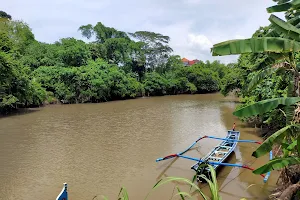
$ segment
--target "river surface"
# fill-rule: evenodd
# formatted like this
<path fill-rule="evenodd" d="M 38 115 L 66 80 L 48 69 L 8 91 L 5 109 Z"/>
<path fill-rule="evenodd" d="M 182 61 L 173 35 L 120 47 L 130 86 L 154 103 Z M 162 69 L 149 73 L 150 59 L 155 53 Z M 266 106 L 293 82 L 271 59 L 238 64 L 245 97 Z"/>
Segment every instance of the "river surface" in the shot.
<path fill-rule="evenodd" d="M 231 114 L 236 105 L 232 97 L 225 98 L 218 94 L 207 94 L 203 95 L 188 95 L 157 97 L 95 104 L 57 105 L 34 109 L 29 112 L 0 118 L 0 200 L 26 200 L 32 199 L 51 200 L 55 199 L 61 190 L 64 182 L 68 182 L 69 200 L 84 200 L 101 199 L 102 194 L 111 199 L 116 199 L 120 189 L 123 185 L 127 190 L 131 200 L 139 200 L 144 198 L 156 182 L 162 178 L 173 176 L 185 177 L 191 180 L 194 174 L 190 168 L 195 162 L 183 159 L 169 160 L 156 163 L 157 158 L 182 151 L 195 141 L 201 135 L 208 135 L 224 137 L 233 124 L 237 122 L 237 130 L 241 131 L 241 139 L 262 140 L 259 136 L 259 129 L 247 128 Z M 223 167 L 218 173 L 218 181 L 221 195 L 223 200 L 237 200 L 242 198 L 253 199 L 266 199 L 270 190 L 274 187 L 277 176 L 277 172 L 272 172 L 269 181 L 264 185 L 262 177 L 252 174 L 249 170 L 229 167 Z M 253 144 L 241 143 L 227 161 L 233 163 L 248 164 L 255 168 L 268 161 L 268 156 L 257 159 L 250 156 L 257 146 Z M 220 142 L 209 139 L 204 139 L 191 151 L 185 154 L 199 158 L 207 153 Z M 170 199 L 176 184 L 172 183 L 156 190 L 150 195 L 149 199 Z M 208 185 L 203 184 L 199 186 L 209 195 Z M 202 199 L 199 195 L 193 193 L 195 199 Z M 186 186 L 178 184 L 184 191 Z"/>

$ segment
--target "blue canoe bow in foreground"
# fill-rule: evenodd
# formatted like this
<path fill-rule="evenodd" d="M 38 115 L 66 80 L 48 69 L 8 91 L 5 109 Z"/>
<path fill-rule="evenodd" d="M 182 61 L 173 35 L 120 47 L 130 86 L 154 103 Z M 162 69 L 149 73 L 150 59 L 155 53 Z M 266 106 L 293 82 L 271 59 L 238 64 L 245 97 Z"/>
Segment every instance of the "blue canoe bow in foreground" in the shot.
<path fill-rule="evenodd" d="M 57 197 L 56 200 L 68 200 L 67 184 L 68 183 L 64 183 L 64 186 L 61 192 Z"/>

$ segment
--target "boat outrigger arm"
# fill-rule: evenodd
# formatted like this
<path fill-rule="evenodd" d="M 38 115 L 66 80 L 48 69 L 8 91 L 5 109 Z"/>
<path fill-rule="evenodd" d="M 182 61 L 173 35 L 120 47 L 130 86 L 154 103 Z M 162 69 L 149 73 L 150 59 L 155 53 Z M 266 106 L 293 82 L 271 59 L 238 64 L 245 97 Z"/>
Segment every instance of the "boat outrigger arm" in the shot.
<path fill-rule="evenodd" d="M 207 138 L 232 142 L 252 143 L 261 144 L 261 142 L 253 140 L 236 140 L 232 139 L 222 138 L 211 136 L 203 136 L 199 138 L 196 141 L 186 149 L 183 151 L 176 154 L 171 154 L 167 156 L 160 158 L 156 159 L 156 163 L 157 162 L 173 158 L 178 157 L 187 159 L 199 162 L 206 162 L 207 164 L 214 165 L 229 166 L 234 167 L 238 167 L 246 169 L 253 171 L 254 169 L 246 165 L 236 164 L 229 163 L 215 162 L 206 161 L 204 160 L 182 155 L 188 151 L 194 146 L 201 140 Z M 270 172 L 269 172 L 265 175 L 261 174 L 262 177 L 264 177 L 264 182 L 266 183 L 270 175 Z M 270 160 L 272 160 L 272 151 L 270 151 Z"/>

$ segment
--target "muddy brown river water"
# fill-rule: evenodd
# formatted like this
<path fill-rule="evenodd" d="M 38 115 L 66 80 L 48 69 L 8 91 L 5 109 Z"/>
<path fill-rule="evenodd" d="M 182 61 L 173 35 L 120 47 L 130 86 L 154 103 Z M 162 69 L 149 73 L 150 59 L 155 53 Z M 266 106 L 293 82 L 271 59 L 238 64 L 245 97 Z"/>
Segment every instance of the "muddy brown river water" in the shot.
<path fill-rule="evenodd" d="M 131 200 L 139 200 L 144 198 L 158 180 L 165 177 L 176 176 L 192 179 L 194 173 L 190 168 L 195 162 L 182 159 L 169 160 L 156 163 L 156 158 L 184 150 L 201 135 L 208 135 L 224 137 L 227 130 L 232 128 L 232 123 L 237 122 L 237 130 L 241 131 L 241 139 L 262 140 L 259 136 L 259 129 L 247 128 L 231 114 L 236 105 L 234 97 L 224 98 L 221 94 L 206 94 L 202 95 L 188 95 L 157 97 L 95 104 L 61 105 L 55 105 L 37 109 L 33 109 L 29 112 L 0 118 L 0 199 L 7 200 L 24 200 L 31 199 L 52 200 L 56 198 L 65 182 L 69 183 L 69 200 L 84 200 L 101 199 L 101 195 L 105 195 L 110 199 L 116 199 L 121 187 L 126 187 Z M 266 199 L 270 190 L 274 187 L 278 173 L 272 172 L 268 182 L 264 185 L 262 177 L 253 174 L 245 169 L 222 167 L 218 174 L 218 181 L 221 195 L 223 200 L 237 200 L 242 198 L 253 199 Z M 256 149 L 257 145 L 240 143 L 227 162 L 234 163 L 248 164 L 255 168 L 268 161 L 268 156 L 257 159 L 251 157 L 252 152 Z M 207 153 L 220 142 L 209 139 L 204 139 L 194 149 L 186 154 L 199 158 Z M 148 199 L 170 199 L 175 185 L 171 183 L 154 191 Z M 199 185 L 207 195 L 210 192 L 206 184 Z M 198 195 L 193 193 L 195 199 L 203 199 Z M 179 184 L 184 191 L 186 186 Z"/>

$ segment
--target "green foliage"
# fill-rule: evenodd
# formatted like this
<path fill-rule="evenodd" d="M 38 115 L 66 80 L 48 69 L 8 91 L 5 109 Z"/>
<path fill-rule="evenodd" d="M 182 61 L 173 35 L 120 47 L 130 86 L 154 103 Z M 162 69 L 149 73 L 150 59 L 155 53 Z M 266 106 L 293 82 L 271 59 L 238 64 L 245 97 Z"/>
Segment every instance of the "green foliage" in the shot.
<path fill-rule="evenodd" d="M 57 98 L 64 102 L 73 103 L 95 102 L 99 102 L 119 99 L 134 98 L 142 95 L 143 91 L 143 87 L 138 81 L 127 74 L 117 66 L 110 65 L 103 61 L 99 60 L 94 62 L 90 61 L 86 66 L 76 67 L 41 67 L 34 71 L 34 75 L 39 83 L 49 91 L 53 92 L 56 98 Z"/>
<path fill-rule="evenodd" d="M 216 172 L 212 166 L 210 165 L 208 165 L 210 173 L 210 176 L 212 177 L 206 177 L 205 175 L 201 174 L 200 177 L 204 179 L 209 185 L 210 191 L 211 191 L 212 199 L 221 199 L 220 194 L 219 196 L 219 192 L 216 176 Z"/>
<path fill-rule="evenodd" d="M 143 43 L 142 50 L 143 50 L 146 57 L 146 65 L 147 67 L 151 67 L 153 69 L 156 67 L 160 67 L 164 66 L 167 62 L 171 52 L 173 52 L 173 50 L 169 45 L 170 38 L 159 33 L 157 33 L 146 31 L 138 31 L 134 33 L 130 33 L 130 35 L 134 38 L 138 40 Z"/>
<path fill-rule="evenodd" d="M 269 99 L 258 102 L 252 104 L 235 111 L 233 114 L 240 117 L 248 117 L 260 114 L 263 114 L 272 110 L 276 108 L 280 105 L 290 106 L 300 101 L 300 98 L 298 97 L 289 97 L 285 98 L 284 97 L 280 98 L 277 98 Z"/>
<path fill-rule="evenodd" d="M 157 73 L 155 72 L 150 72 L 152 73 L 147 73 L 146 76 L 145 81 L 144 79 L 143 84 L 145 89 L 145 93 L 148 95 L 155 96 L 163 95 L 167 93 L 166 92 L 168 84 L 166 79 Z"/>
<path fill-rule="evenodd" d="M 35 39 L 33 33 L 32 34 L 31 30 L 27 24 L 21 21 L 3 21 L 5 22 L 0 21 L 0 32 L 5 32 L 9 37 L 13 47 L 16 53 L 23 55 L 25 50 L 31 43 L 35 41 Z"/>
<path fill-rule="evenodd" d="M 86 65 L 87 62 L 90 57 L 90 52 L 88 46 L 81 40 L 77 40 L 73 38 L 65 38 L 60 40 L 60 42 L 55 43 L 58 47 L 58 56 L 62 62 L 65 66 L 71 66 L 78 67 L 84 65 Z"/>
<path fill-rule="evenodd" d="M 245 40 L 233 40 L 226 42 L 221 43 L 214 45 L 214 47 L 212 50 L 213 56 L 228 55 L 232 55 L 244 53 L 251 53 L 272 52 L 277 53 L 295 51 L 300 51 L 300 43 L 286 39 L 282 38 L 266 37 L 262 37 L 264 38 L 252 38 Z"/>
<path fill-rule="evenodd" d="M 200 93 L 215 92 L 219 90 L 219 78 L 217 73 L 210 69 L 203 69 L 199 66 L 197 65 L 195 65 L 187 69 L 186 72 L 185 72 L 189 81 L 189 82 L 193 83 L 196 87 L 198 92 Z"/>
<path fill-rule="evenodd" d="M 284 153 L 282 158 L 276 158 L 270 161 L 265 165 L 255 170 L 254 173 L 261 174 L 268 172 L 275 169 L 281 169 L 291 165 L 300 164 L 300 157 L 289 157 L 294 155 L 300 149 L 299 138 L 299 125 L 295 125 L 292 121 L 293 107 L 300 99 L 297 94 L 299 87 L 299 79 L 300 75 L 298 71 L 298 67 L 296 59 L 298 55 L 294 52 L 300 52 L 300 28 L 299 21 L 300 11 L 299 13 L 300 4 L 300 0 L 286 0 L 280 1 L 274 0 L 278 4 L 267 9 L 270 12 L 280 12 L 285 11 L 287 22 L 273 15 L 270 16 L 269 20 L 271 23 L 270 27 L 262 28 L 254 34 L 252 38 L 243 40 L 233 40 L 215 44 L 212 49 L 212 55 L 218 55 L 247 54 L 252 57 L 241 56 L 239 61 L 246 59 L 246 67 L 250 73 L 248 79 L 244 78 L 245 82 L 249 84 L 248 89 L 244 89 L 246 84 L 242 85 L 242 90 L 252 93 L 251 95 L 243 93 L 244 96 L 252 101 L 238 109 L 234 114 L 240 117 L 247 117 L 257 115 L 269 114 L 269 118 L 264 122 L 269 124 L 271 120 L 281 121 L 273 117 L 275 112 L 281 111 L 286 119 L 286 126 L 282 128 L 268 138 L 252 155 L 256 157 L 262 156 L 272 150 L 273 146 L 276 142 L 280 142 Z M 275 83 L 275 91 L 267 87 L 261 87 L 270 82 Z M 258 65 L 251 58 L 256 56 L 262 55 Z M 276 71 L 279 71 L 280 76 L 265 79 Z M 257 97 L 262 98 L 263 101 L 256 102 Z M 266 89 L 269 94 L 264 97 L 261 93 L 265 94 Z M 259 91 L 260 95 L 256 93 L 252 91 Z M 286 112 L 281 110 L 282 106 Z M 285 85 L 285 92 L 282 91 Z M 292 140 L 289 144 L 286 142 Z"/>
<path fill-rule="evenodd" d="M 263 174 L 273 170 L 279 170 L 284 168 L 288 166 L 300 164 L 300 158 L 298 157 L 289 157 L 285 158 L 276 158 L 268 162 L 268 163 L 253 171 L 254 174 Z"/>
<path fill-rule="evenodd" d="M 248 86 L 248 91 L 250 91 L 260 83 L 267 77 L 279 71 L 283 71 L 283 68 L 267 68 L 269 69 L 262 70 L 255 74 Z"/>
<path fill-rule="evenodd" d="M 10 15 L 5 12 L 0 10 L 0 18 L 4 18 L 12 20 L 10 19 L 12 19 L 11 15 Z"/>
<path fill-rule="evenodd" d="M 295 131 L 295 129 L 299 129 L 299 126 L 293 125 L 289 125 L 279 130 L 264 141 L 262 145 L 254 152 L 253 153 L 252 155 L 257 158 L 262 156 L 268 153 L 272 150 L 273 145 L 276 143 L 281 143 L 284 137 L 289 133 L 291 133 L 291 131 Z"/>
<path fill-rule="evenodd" d="M 0 31 L 1 38 L 0 47 L 1 51 L 0 52 L 0 112 L 6 112 L 19 107 L 37 106 L 41 104 L 45 98 L 45 91 L 39 84 L 34 81 L 30 79 L 29 75 L 30 71 L 29 69 L 23 66 L 15 60 L 16 50 L 21 50 L 15 47 L 20 44 L 14 41 L 14 37 L 10 36 L 11 32 Z M 19 31 L 22 32 L 22 30 Z"/>
<path fill-rule="evenodd" d="M 62 60 L 59 55 L 59 47 L 56 45 L 37 42 L 32 42 L 26 49 L 24 53 L 24 55 L 20 60 L 23 64 L 29 67 L 33 70 L 36 69 L 41 66 L 55 66 L 59 65 L 59 66 L 63 65 Z"/>
<path fill-rule="evenodd" d="M 0 93 L 1 97 L 1 106 L 6 109 L 21 107 L 38 106 L 44 103 L 54 103 L 58 102 L 69 103 L 99 102 L 140 97 L 144 95 L 154 96 L 159 95 L 169 95 L 203 93 L 219 91 L 229 72 L 233 72 L 229 67 L 217 61 L 211 62 L 201 62 L 190 67 L 185 67 L 181 61 L 180 55 L 171 55 L 173 50 L 169 45 L 170 38 L 159 33 L 140 31 L 129 34 L 103 25 L 100 21 L 94 26 L 90 24 L 82 26 L 79 29 L 83 36 L 95 40 L 89 43 L 73 38 L 63 38 L 53 44 L 43 43 L 36 41 L 28 25 L 20 21 L 5 20 L 0 22 L 0 45 L 1 77 Z"/>
<path fill-rule="evenodd" d="M 146 95 L 154 96 L 158 95 L 171 94 L 200 93 L 204 93 L 215 92 L 219 90 L 220 79 L 218 74 L 213 67 L 205 64 L 203 66 L 199 65 L 194 65 L 190 67 L 185 67 L 181 65 L 174 65 L 174 69 L 167 71 L 162 75 L 156 72 L 151 72 L 147 73 L 143 82 L 145 90 Z"/>
<path fill-rule="evenodd" d="M 79 29 L 80 32 L 81 30 L 82 35 L 88 38 L 89 40 L 94 34 L 98 43 L 104 43 L 107 39 L 118 38 L 122 38 L 129 39 L 129 38 L 125 32 L 119 31 L 111 27 L 107 27 L 105 26 L 100 22 L 98 22 L 94 27 L 90 24 L 81 26 Z"/>
<path fill-rule="evenodd" d="M 145 200 L 149 199 L 149 198 L 154 191 L 162 187 L 167 184 L 169 184 L 173 182 L 183 185 L 189 186 L 191 188 L 189 192 L 185 192 L 180 189 L 177 185 L 175 187 L 178 193 L 172 194 L 171 199 L 172 199 L 178 196 L 183 200 L 188 199 L 193 199 L 193 195 L 197 200 L 200 196 L 201 197 L 205 200 L 211 199 L 212 200 L 221 200 L 221 197 L 218 190 L 218 186 L 216 178 L 216 174 L 214 169 L 212 166 L 208 165 L 212 173 L 210 179 L 203 175 L 203 178 L 206 179 L 209 185 L 211 196 L 210 198 L 204 194 L 201 190 L 198 185 L 194 184 L 193 181 L 188 180 L 188 179 L 177 177 L 168 177 L 160 180 L 153 186 L 151 191 L 148 193 L 144 199 Z M 130 200 L 129 195 L 126 189 L 127 188 L 122 187 L 119 192 L 118 197 L 119 200 Z M 108 200 L 108 198 L 104 196 L 102 196 L 102 198 Z M 97 196 L 93 197 L 96 198 Z"/>

